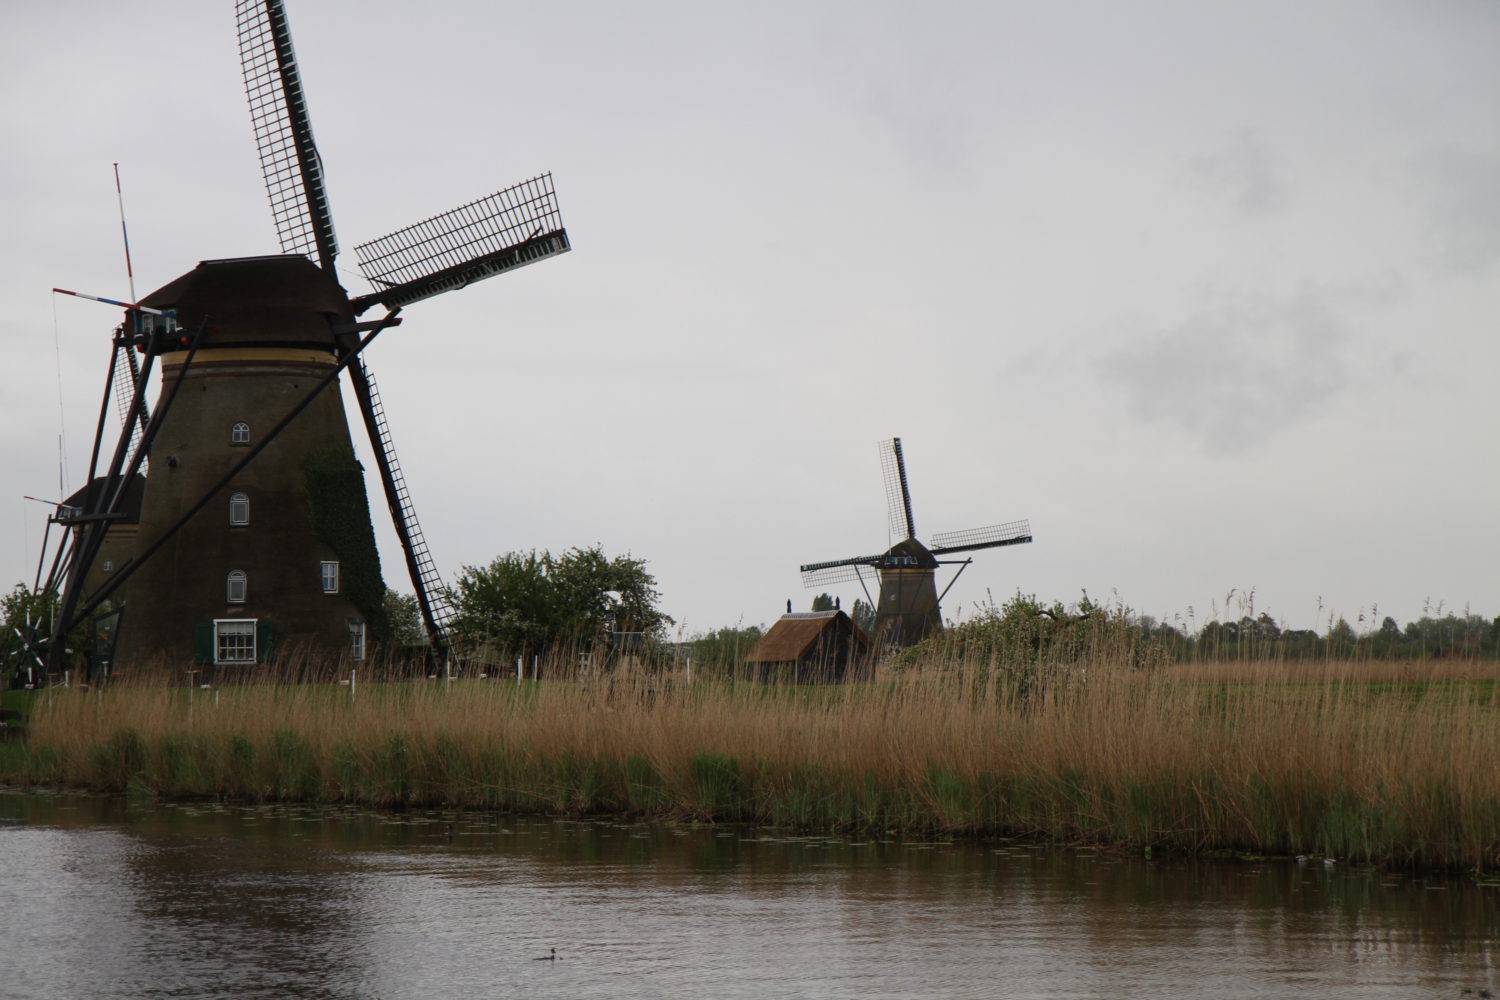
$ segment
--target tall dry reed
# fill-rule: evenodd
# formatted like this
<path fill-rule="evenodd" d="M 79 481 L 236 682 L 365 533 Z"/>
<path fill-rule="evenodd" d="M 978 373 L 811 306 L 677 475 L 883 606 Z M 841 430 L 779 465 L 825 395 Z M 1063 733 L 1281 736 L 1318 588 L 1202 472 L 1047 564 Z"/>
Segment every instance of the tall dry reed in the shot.
<path fill-rule="evenodd" d="M 938 663 L 883 684 L 819 688 L 667 684 L 660 677 L 536 683 L 501 680 L 333 685 L 254 685 L 209 691 L 163 687 L 54 692 L 36 705 L 26 760 L 13 764 L 11 777 L 157 795 L 354 802 L 380 807 L 434 806 L 579 814 L 610 813 L 702 821 L 749 821 L 804 828 L 1025 836 L 1072 842 L 1110 842 L 1184 850 L 1326 855 L 1349 861 L 1478 868 L 1500 866 L 1500 721 L 1488 682 L 1392 683 L 1329 667 L 1319 679 L 1281 674 L 1262 664 L 1208 679 L 1093 664 L 1024 688 L 975 665 Z"/>

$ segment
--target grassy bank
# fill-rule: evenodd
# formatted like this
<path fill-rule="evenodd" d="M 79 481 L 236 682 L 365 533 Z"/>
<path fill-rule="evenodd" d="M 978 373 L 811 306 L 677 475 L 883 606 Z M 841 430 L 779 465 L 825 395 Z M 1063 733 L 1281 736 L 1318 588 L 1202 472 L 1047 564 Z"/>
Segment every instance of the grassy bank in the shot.
<path fill-rule="evenodd" d="M 748 821 L 819 830 L 933 832 L 1134 844 L 1169 849 L 1325 855 L 1349 862 L 1492 869 L 1500 866 L 1500 718 L 1489 677 L 1363 676 L 1357 664 L 1326 664 L 1315 674 L 1263 664 L 1196 675 L 1132 671 L 1100 662 L 1019 691 L 1006 680 L 955 666 L 929 665 L 878 685 L 811 689 L 632 681 L 522 683 L 498 681 L 237 687 L 211 691 L 155 687 L 55 691 L 35 704 L 25 751 L 0 754 L 0 777 L 154 795 L 354 802 L 375 806 L 647 815 L 686 821 Z"/>

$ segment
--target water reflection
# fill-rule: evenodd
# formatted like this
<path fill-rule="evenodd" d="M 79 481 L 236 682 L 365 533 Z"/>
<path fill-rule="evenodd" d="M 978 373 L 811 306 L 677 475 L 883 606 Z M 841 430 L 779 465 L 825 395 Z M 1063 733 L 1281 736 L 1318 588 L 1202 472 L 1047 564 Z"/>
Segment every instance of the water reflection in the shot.
<path fill-rule="evenodd" d="M 763 831 L 671 828 L 439 814 L 392 816 L 309 808 L 146 807 L 93 798 L 0 794 L 0 840 L 13 862 L 0 877 L 0 911 L 7 915 L 3 995 L 105 997 L 804 997 L 1459 997 L 1461 988 L 1494 990 L 1495 891 L 1469 882 L 1284 863 L 1151 862 L 1099 852 L 1044 850 L 1013 846 L 785 837 Z M 563 961 L 535 961 L 555 946 Z"/>

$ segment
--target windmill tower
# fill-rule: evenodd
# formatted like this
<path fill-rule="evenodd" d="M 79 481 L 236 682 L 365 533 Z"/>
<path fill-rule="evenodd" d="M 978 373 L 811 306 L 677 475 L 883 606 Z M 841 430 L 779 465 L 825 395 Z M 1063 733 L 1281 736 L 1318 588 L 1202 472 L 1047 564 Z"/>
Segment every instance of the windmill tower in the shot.
<path fill-rule="evenodd" d="M 869 597 L 865 573 L 878 575 L 879 587 L 873 635 L 877 648 L 912 645 L 943 627 L 939 603 L 972 559 L 946 560 L 937 557 L 1033 541 L 1027 520 L 934 535 L 927 545 L 917 540 L 901 439 L 895 438 L 879 443 L 891 536 L 901 538 L 884 553 L 800 566 L 804 584 L 809 588 L 857 579 Z M 936 571 L 943 565 L 958 565 L 957 570 L 940 595 L 936 587 Z"/>
<path fill-rule="evenodd" d="M 406 305 L 570 250 L 548 173 L 355 248 L 361 272 L 376 290 L 351 298 L 333 272 L 338 246 L 282 0 L 236 0 L 239 42 L 252 123 L 282 255 L 208 260 L 134 304 L 115 336 L 109 387 L 125 381 L 126 421 L 88 508 L 70 512 L 71 547 L 54 565 L 53 582 L 67 581 L 47 650 L 49 667 L 57 669 L 67 631 L 125 594 L 117 663 L 163 656 L 233 666 L 296 649 L 361 657 L 382 623 L 384 590 L 361 465 L 355 460 L 340 387 L 346 374 L 357 401 L 433 651 L 445 652 L 448 608 L 397 459 L 379 391 L 360 353 L 381 330 L 401 323 L 397 313 Z M 111 524 L 122 521 L 127 489 L 150 459 L 132 555 L 102 576 L 94 566 Z M 155 364 L 161 367 L 160 396 L 148 410 L 145 387 Z M 103 450 L 103 407 L 89 479 Z M 373 322 L 358 317 L 378 305 L 386 312 Z"/>

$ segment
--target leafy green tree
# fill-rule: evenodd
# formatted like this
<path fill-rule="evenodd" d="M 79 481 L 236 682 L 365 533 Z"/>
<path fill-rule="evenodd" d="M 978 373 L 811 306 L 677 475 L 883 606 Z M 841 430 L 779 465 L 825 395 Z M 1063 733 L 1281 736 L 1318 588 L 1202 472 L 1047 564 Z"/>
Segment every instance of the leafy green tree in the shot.
<path fill-rule="evenodd" d="M 644 560 L 625 555 L 609 559 L 598 545 L 589 549 L 575 548 L 554 557 L 548 551 L 504 554 L 485 567 L 465 567 L 447 596 L 457 612 L 450 625 L 460 642 L 494 644 L 513 654 L 534 655 L 564 643 L 589 648 L 613 631 L 643 633 L 649 638 L 660 640 L 673 620 L 658 608 L 659 593 Z"/>
<path fill-rule="evenodd" d="M 873 636 L 876 617 L 875 609 L 871 603 L 857 597 L 853 604 L 851 616 L 855 624 L 868 636 Z"/>
<path fill-rule="evenodd" d="M 1128 608 L 1107 608 L 1084 595 L 1070 607 L 1056 601 L 1047 607 L 1034 596 L 1017 593 L 998 608 L 992 603 L 978 605 L 971 617 L 904 650 L 889 662 L 897 667 L 930 657 L 964 660 L 1007 675 L 1020 683 L 1024 691 L 1052 670 L 1070 668 L 1092 661 L 1114 662 L 1144 667 L 1156 666 L 1164 660 L 1160 641 L 1143 635 Z"/>
<path fill-rule="evenodd" d="M 1485 646 L 1491 627 L 1489 622 L 1481 616 L 1469 614 L 1459 616 L 1450 612 L 1440 618 L 1427 615 L 1407 625 L 1404 634 L 1408 655 L 1423 657 L 1466 657 L 1478 655 Z"/>
<path fill-rule="evenodd" d="M 23 584 L 17 583 L 13 589 L 0 600 L 0 677 L 8 677 L 13 669 L 21 665 L 27 646 L 40 638 L 45 638 L 56 603 L 55 592 L 34 593 Z"/>
<path fill-rule="evenodd" d="M 762 628 L 756 625 L 741 627 L 727 627 L 694 637 L 690 647 L 695 677 L 730 677 L 764 634 Z"/>
<path fill-rule="evenodd" d="M 1324 642 L 1313 629 L 1284 629 L 1279 640 L 1281 650 L 1287 660 L 1303 661 L 1321 658 L 1325 655 Z"/>
<path fill-rule="evenodd" d="M 835 600 L 833 596 L 825 592 L 818 595 L 812 600 L 811 610 L 814 612 L 830 611 L 835 610 Z"/>
<path fill-rule="evenodd" d="M 35 665 L 34 658 L 48 639 L 59 603 L 59 596 L 56 591 L 35 592 L 18 582 L 11 591 L 0 599 L 0 689 L 16 668 L 26 664 Z M 64 639 L 65 648 L 68 652 L 67 661 L 75 666 L 83 665 L 92 649 L 91 632 L 89 623 L 74 628 Z M 107 602 L 99 614 L 105 614 L 114 606 Z"/>
<path fill-rule="evenodd" d="M 1355 647 L 1357 637 L 1354 631 L 1345 618 L 1341 617 L 1335 623 L 1330 626 L 1326 635 L 1330 656 L 1345 656 L 1350 654 Z"/>
<path fill-rule="evenodd" d="M 390 642 L 396 649 L 425 645 L 428 639 L 421 616 L 419 603 L 415 595 L 403 594 L 388 588 L 385 594 L 384 607 L 390 630 Z"/>

